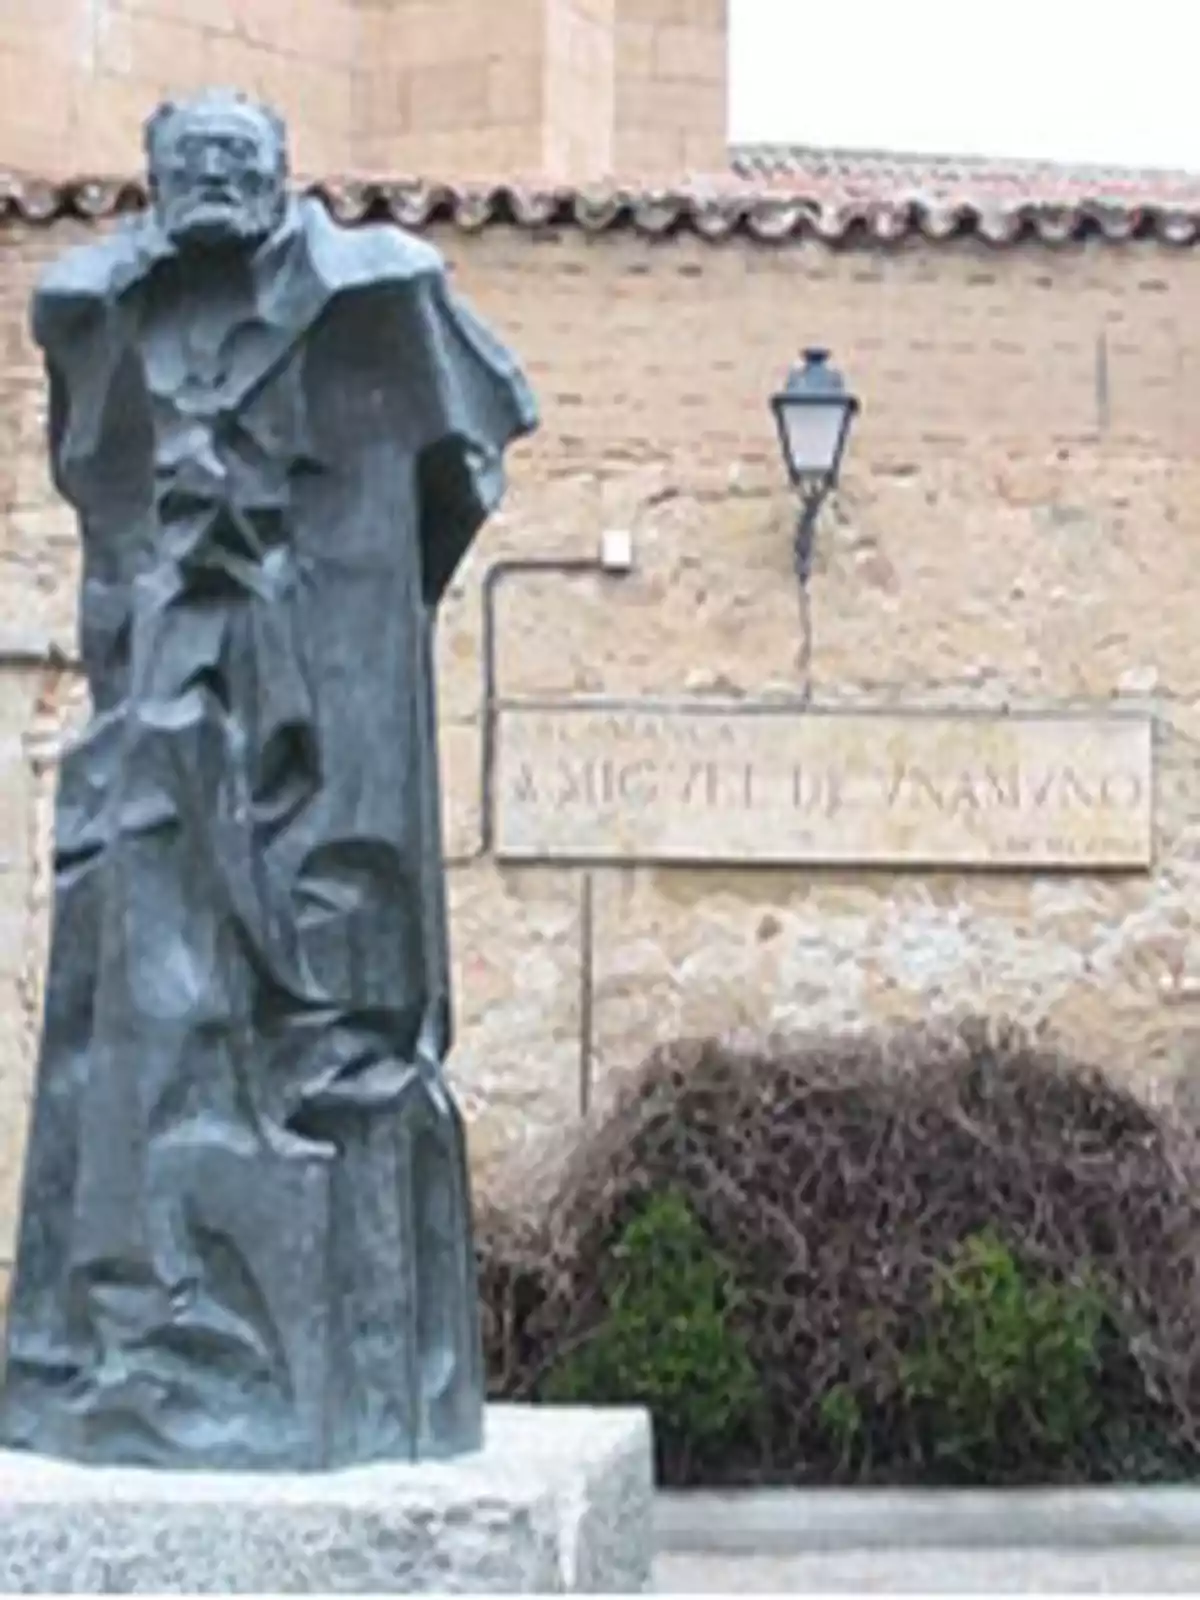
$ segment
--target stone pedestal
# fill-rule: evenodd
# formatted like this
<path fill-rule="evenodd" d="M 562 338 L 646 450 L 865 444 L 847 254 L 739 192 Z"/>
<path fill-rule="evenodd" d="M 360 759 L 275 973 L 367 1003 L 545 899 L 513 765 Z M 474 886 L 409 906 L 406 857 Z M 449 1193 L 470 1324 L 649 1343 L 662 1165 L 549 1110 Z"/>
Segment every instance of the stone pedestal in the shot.
<path fill-rule="evenodd" d="M 484 1450 L 444 1463 L 373 1465 L 330 1474 L 185 1474 L 79 1466 L 15 1452 L 0 1453 L 0 1592 L 167 1593 L 637 1592 L 649 1589 L 652 1551 L 652 1454 L 649 1420 L 639 1411 L 507 1406 L 489 1408 Z"/>

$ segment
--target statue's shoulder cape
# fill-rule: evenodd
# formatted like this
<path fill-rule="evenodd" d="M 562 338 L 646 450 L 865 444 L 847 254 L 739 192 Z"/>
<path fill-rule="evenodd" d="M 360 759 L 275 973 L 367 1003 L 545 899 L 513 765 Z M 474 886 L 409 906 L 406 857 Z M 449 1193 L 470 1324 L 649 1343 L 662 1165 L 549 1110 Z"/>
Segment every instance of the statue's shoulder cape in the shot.
<path fill-rule="evenodd" d="M 398 314 L 407 360 L 397 366 L 397 382 L 419 383 L 427 437 L 421 449 L 420 478 L 426 586 L 431 599 L 440 596 L 477 529 L 500 501 L 504 484 L 503 455 L 509 445 L 537 428 L 538 409 L 523 373 L 513 356 L 451 291 L 443 259 L 436 248 L 391 224 L 341 227 L 316 198 L 291 200 L 284 223 L 254 256 L 260 311 L 284 351 L 342 298 L 369 293 L 382 297 L 381 315 Z M 55 376 L 65 374 L 90 397 L 81 410 L 93 412 L 125 344 L 118 325 L 131 292 L 176 251 L 149 214 L 107 237 L 64 254 L 47 269 L 34 296 L 33 330 Z"/>
<path fill-rule="evenodd" d="M 445 263 L 438 249 L 393 224 L 367 224 L 350 228 L 338 225 L 319 201 L 309 198 L 298 202 L 297 215 L 312 266 L 332 296 L 357 289 L 410 284 L 444 277 Z"/>
<path fill-rule="evenodd" d="M 443 258 L 433 246 L 389 223 L 347 228 L 336 224 L 321 201 L 307 197 L 290 202 L 285 222 L 260 253 L 268 290 L 280 288 L 270 280 L 272 268 L 282 268 L 288 278 L 301 251 L 308 269 L 304 309 L 312 312 L 314 299 L 323 303 L 349 291 L 390 287 L 433 287 L 436 295 L 446 273 Z M 151 214 L 141 214 L 97 241 L 70 249 L 51 263 L 39 279 L 33 302 L 33 332 L 40 345 L 54 345 L 57 335 L 71 331 L 115 304 L 175 251 Z"/>

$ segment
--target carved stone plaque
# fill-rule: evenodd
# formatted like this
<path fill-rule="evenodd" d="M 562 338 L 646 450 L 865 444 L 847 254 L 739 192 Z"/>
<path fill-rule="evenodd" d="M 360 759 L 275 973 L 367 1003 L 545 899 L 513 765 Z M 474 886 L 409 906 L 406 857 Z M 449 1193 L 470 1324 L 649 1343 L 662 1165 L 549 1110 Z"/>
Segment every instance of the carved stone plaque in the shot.
<path fill-rule="evenodd" d="M 883 867 L 1145 869 L 1152 860 L 1152 720 L 1124 715 L 820 712 L 761 705 L 672 706 L 570 702 L 552 706 L 513 706 L 500 712 L 497 736 L 495 851 L 501 860 L 854 865 Z"/>

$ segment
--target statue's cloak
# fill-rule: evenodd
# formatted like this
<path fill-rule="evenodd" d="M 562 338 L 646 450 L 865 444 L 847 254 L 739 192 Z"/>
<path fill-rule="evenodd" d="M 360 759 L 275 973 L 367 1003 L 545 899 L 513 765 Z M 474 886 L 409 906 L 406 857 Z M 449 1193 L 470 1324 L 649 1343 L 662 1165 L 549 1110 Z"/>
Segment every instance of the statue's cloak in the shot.
<path fill-rule="evenodd" d="M 6 1443 L 84 1459 L 182 1466 L 320 1467 L 353 1460 L 454 1453 L 479 1443 L 482 1392 L 473 1251 L 461 1125 L 441 1074 L 452 1037 L 431 642 L 437 605 L 474 536 L 502 495 L 504 449 L 537 424 L 532 398 L 515 363 L 451 292 L 437 251 L 391 226 L 339 227 L 317 201 L 300 200 L 253 260 L 254 307 L 217 351 L 189 350 L 178 257 L 150 218 L 54 264 L 35 295 L 34 328 L 50 377 L 50 442 L 55 483 L 78 512 L 84 552 L 80 631 L 94 717 L 62 763 L 56 823 L 56 889 L 43 1038 L 28 1148 L 0 1430 Z"/>

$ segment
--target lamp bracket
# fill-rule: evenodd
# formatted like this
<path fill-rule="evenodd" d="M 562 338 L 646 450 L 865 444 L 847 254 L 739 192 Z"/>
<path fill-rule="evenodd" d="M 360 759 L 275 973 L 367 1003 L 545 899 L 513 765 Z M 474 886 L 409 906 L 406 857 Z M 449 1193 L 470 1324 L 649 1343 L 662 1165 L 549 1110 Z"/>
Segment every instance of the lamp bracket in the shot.
<path fill-rule="evenodd" d="M 829 479 L 823 476 L 820 480 L 801 489 L 800 507 L 794 532 L 793 553 L 795 574 L 802 588 L 807 587 L 811 574 L 818 516 L 831 487 Z"/>

